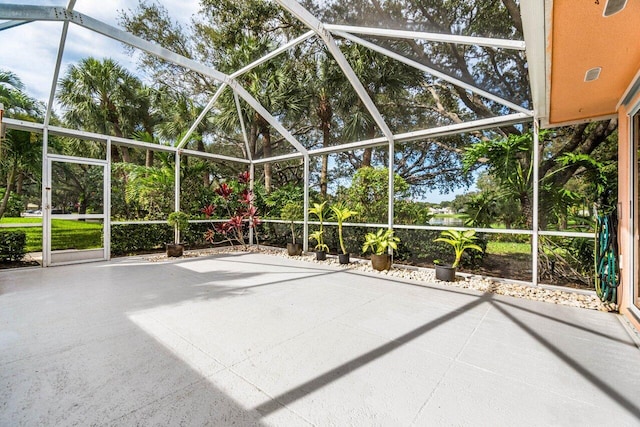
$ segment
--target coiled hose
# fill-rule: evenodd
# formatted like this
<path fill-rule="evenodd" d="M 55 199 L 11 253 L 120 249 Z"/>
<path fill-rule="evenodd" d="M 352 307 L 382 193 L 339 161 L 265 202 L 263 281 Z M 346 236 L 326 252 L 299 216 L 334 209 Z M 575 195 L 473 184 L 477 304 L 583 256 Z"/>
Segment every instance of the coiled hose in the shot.
<path fill-rule="evenodd" d="M 619 284 L 618 252 L 617 231 L 617 213 L 614 211 L 607 214 L 598 215 L 596 219 L 597 224 L 595 244 L 595 285 L 597 296 L 604 302 L 617 303 L 617 288 Z"/>

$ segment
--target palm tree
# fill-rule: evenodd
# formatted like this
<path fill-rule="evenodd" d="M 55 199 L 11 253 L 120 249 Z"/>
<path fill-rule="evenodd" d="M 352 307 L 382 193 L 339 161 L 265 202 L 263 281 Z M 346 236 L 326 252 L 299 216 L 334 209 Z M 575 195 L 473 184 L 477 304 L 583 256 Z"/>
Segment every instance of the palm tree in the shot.
<path fill-rule="evenodd" d="M 314 110 L 319 121 L 319 127 L 321 135 L 321 143 L 322 147 L 329 147 L 332 143 L 332 124 L 334 117 L 334 105 L 337 101 L 337 97 L 342 85 L 344 85 L 344 77 L 342 73 L 337 71 L 337 66 L 334 60 L 330 56 L 326 49 L 323 49 L 314 56 L 314 60 L 307 65 L 307 68 L 313 70 L 314 76 L 313 87 L 314 98 L 312 101 Z M 328 173 L 328 155 L 321 155 L 320 184 L 320 192 L 323 197 L 327 196 Z"/>
<path fill-rule="evenodd" d="M 7 207 L 10 195 L 22 186 L 19 184 L 25 175 L 32 173 L 37 174 L 41 163 L 41 159 L 42 147 L 40 138 L 35 139 L 33 134 L 22 131 L 8 130 L 5 138 L 0 149 L 0 176 L 4 175 L 5 189 L 0 205 L 0 219 L 4 214 Z M 22 120 L 33 120 L 30 116 L 15 116 Z"/>
<path fill-rule="evenodd" d="M 4 107 L 8 115 L 21 113 L 24 114 L 34 114 L 39 113 L 40 106 L 36 100 L 27 95 L 24 91 L 25 87 L 19 77 L 10 71 L 0 70 L 0 103 L 4 104 Z"/>
<path fill-rule="evenodd" d="M 62 106 L 67 109 L 62 117 L 68 124 L 79 127 L 85 130 L 120 137 L 130 137 L 140 124 L 144 115 L 149 113 L 141 107 L 148 106 L 143 95 L 142 84 L 138 78 L 111 59 L 100 60 L 90 57 L 81 60 L 78 65 L 71 65 L 65 75 L 59 82 L 59 87 L 57 95 Z M 127 147 L 121 147 L 122 159 L 126 162 L 131 161 Z M 119 154 L 115 145 L 112 149 L 112 157 L 116 162 L 119 158 Z"/>
<path fill-rule="evenodd" d="M 424 73 L 356 44 L 345 44 L 343 51 L 355 73 L 363 84 L 369 96 L 373 100 L 383 117 L 395 117 L 401 114 L 402 106 L 398 105 L 398 100 L 411 99 L 410 93 L 419 87 L 424 78 Z M 378 128 L 373 118 L 344 76 L 342 85 L 348 85 L 347 89 L 340 90 L 341 95 L 338 99 L 336 111 L 342 118 L 344 122 L 344 134 L 347 139 L 353 141 L 363 138 L 370 139 L 375 137 Z M 357 168 L 371 166 L 373 154 L 373 148 L 366 148 L 361 158 L 357 158 L 354 152 L 349 154 L 351 163 Z M 393 130 L 393 124 L 389 123 Z"/>
<path fill-rule="evenodd" d="M 0 203 L 0 218 L 4 215 L 11 195 L 15 190 L 20 190 L 22 180 L 29 172 L 38 173 L 41 162 L 41 142 L 30 133 L 22 131 L 9 130 L 0 145 L 0 176 L 4 178 L 5 190 Z M 24 85 L 17 75 L 11 72 L 0 70 L 0 103 L 4 104 L 7 116 L 29 121 L 35 121 L 41 114 L 41 105 L 34 99 L 27 95 L 24 91 Z"/>
<path fill-rule="evenodd" d="M 298 65 L 293 61 L 287 61 L 286 56 L 282 56 L 247 73 L 238 78 L 248 92 L 274 116 L 279 117 L 293 124 L 298 120 L 309 105 L 309 94 L 307 80 L 295 71 Z M 243 118 L 247 128 L 249 149 L 252 158 L 261 157 L 271 157 L 281 139 L 274 143 L 271 127 L 266 119 L 243 103 Z M 219 100 L 220 111 L 217 120 L 218 125 L 231 134 L 240 135 L 240 127 L 234 98 L 230 92 L 226 92 Z M 264 185 L 267 193 L 272 190 L 272 165 L 267 162 L 264 166 Z M 242 57 L 248 56 L 248 52 L 242 49 L 253 50 L 256 43 L 248 40 L 239 45 L 234 53 Z"/>

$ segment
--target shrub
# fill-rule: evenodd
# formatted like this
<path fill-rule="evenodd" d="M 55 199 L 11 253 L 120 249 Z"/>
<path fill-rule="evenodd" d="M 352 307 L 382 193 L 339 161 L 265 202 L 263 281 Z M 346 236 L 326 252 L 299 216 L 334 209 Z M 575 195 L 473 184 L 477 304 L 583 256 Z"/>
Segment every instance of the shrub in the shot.
<path fill-rule="evenodd" d="M 111 230 L 111 253 L 115 255 L 122 255 L 129 254 L 141 251 L 146 251 L 163 248 L 165 243 L 173 241 L 173 231 L 168 225 L 162 224 L 122 224 L 120 225 L 112 225 Z"/>
<path fill-rule="evenodd" d="M 21 260 L 25 256 L 26 234 L 24 231 L 2 231 L 0 234 L 0 261 L 5 262 L 16 262 Z"/>
<path fill-rule="evenodd" d="M 24 209 L 24 205 L 22 196 L 12 192 L 9 196 L 8 203 L 4 215 L 6 217 L 20 217 Z M 6 189 L 2 188 L 4 189 L 0 189 L 0 200 L 4 195 Z"/>

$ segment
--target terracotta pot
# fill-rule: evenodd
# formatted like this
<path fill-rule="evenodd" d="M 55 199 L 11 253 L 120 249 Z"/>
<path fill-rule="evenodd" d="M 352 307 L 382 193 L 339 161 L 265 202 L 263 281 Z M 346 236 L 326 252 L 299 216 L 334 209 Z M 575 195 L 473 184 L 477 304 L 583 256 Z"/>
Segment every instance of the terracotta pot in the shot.
<path fill-rule="evenodd" d="M 316 260 L 321 261 L 326 260 L 326 251 L 316 251 Z"/>
<path fill-rule="evenodd" d="M 167 257 L 179 257 L 183 255 L 184 248 L 184 244 L 167 243 L 166 246 L 166 253 Z"/>
<path fill-rule="evenodd" d="M 437 280 L 451 282 L 455 281 L 456 268 L 452 267 L 449 265 L 435 265 L 436 277 Z"/>
<path fill-rule="evenodd" d="M 302 254 L 302 250 L 303 248 L 302 244 L 298 243 L 294 244 L 292 243 L 288 243 L 287 246 L 288 255 L 291 256 L 298 256 Z"/>
<path fill-rule="evenodd" d="M 372 268 L 378 271 L 389 270 L 391 267 L 391 256 L 388 254 L 384 254 L 380 255 L 372 254 L 371 259 Z"/>
<path fill-rule="evenodd" d="M 350 254 L 348 253 L 346 254 L 338 254 L 339 263 L 342 264 L 349 264 L 350 260 Z"/>

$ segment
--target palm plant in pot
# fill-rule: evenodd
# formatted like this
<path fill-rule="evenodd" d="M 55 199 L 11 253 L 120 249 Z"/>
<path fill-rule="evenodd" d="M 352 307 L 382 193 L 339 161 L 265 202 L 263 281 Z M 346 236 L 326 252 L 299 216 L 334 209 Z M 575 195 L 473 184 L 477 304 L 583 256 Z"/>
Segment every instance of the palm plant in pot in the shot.
<path fill-rule="evenodd" d="M 372 267 L 376 270 L 381 271 L 390 269 L 392 264 L 392 258 L 388 251 L 389 248 L 397 250 L 400 239 L 394 235 L 394 231 L 390 229 L 379 229 L 376 233 L 370 232 L 365 235 L 365 241 L 361 250 L 365 253 L 370 249 L 373 253 L 371 259 Z"/>
<path fill-rule="evenodd" d="M 309 240 L 314 240 L 318 243 L 314 247 L 316 254 L 316 260 L 325 260 L 327 254 L 329 250 L 328 246 L 324 242 L 323 235 L 324 231 L 317 230 L 309 235 Z"/>
<path fill-rule="evenodd" d="M 474 242 L 477 240 L 476 231 L 474 230 L 465 230 L 461 231 L 455 230 L 446 230 L 441 232 L 440 236 L 433 241 L 438 242 L 442 242 L 450 244 L 453 248 L 455 253 L 455 258 L 453 264 L 449 265 L 440 263 L 434 261 L 436 273 L 436 279 L 444 281 L 455 281 L 455 275 L 456 269 L 460 262 L 464 251 L 468 249 L 482 251 L 481 247 Z"/>
<path fill-rule="evenodd" d="M 330 207 L 332 214 L 332 219 L 336 220 L 338 227 L 338 232 L 340 247 L 343 252 L 338 254 L 339 262 L 341 264 L 349 264 L 349 254 L 346 249 L 344 242 L 343 235 L 343 222 L 352 216 L 358 214 L 358 212 L 351 209 L 343 204 L 339 204 Z"/>
<path fill-rule="evenodd" d="M 166 243 L 166 253 L 168 257 L 179 257 L 183 255 L 184 248 L 184 244 L 180 242 L 181 238 L 181 232 L 185 231 L 188 228 L 189 224 L 188 220 L 189 218 L 187 214 L 181 211 L 175 211 L 168 215 L 167 223 L 174 228 L 174 243 Z"/>
<path fill-rule="evenodd" d="M 310 239 L 315 240 L 317 244 L 316 244 L 314 248 L 316 252 L 316 260 L 326 260 L 326 255 L 329 250 L 328 246 L 324 242 L 324 233 L 323 224 L 325 207 L 327 202 L 325 201 L 321 203 L 314 203 L 313 207 L 309 208 L 309 213 L 314 214 L 318 218 L 319 222 L 319 230 L 314 231 L 309 237 Z"/>
<path fill-rule="evenodd" d="M 287 249 L 289 256 L 297 256 L 302 254 L 303 245 L 300 243 L 296 243 L 296 233 L 294 221 L 302 219 L 303 215 L 303 210 L 299 203 L 289 202 L 283 208 L 281 212 L 281 218 L 289 222 L 291 227 L 292 243 L 287 243 Z"/>

